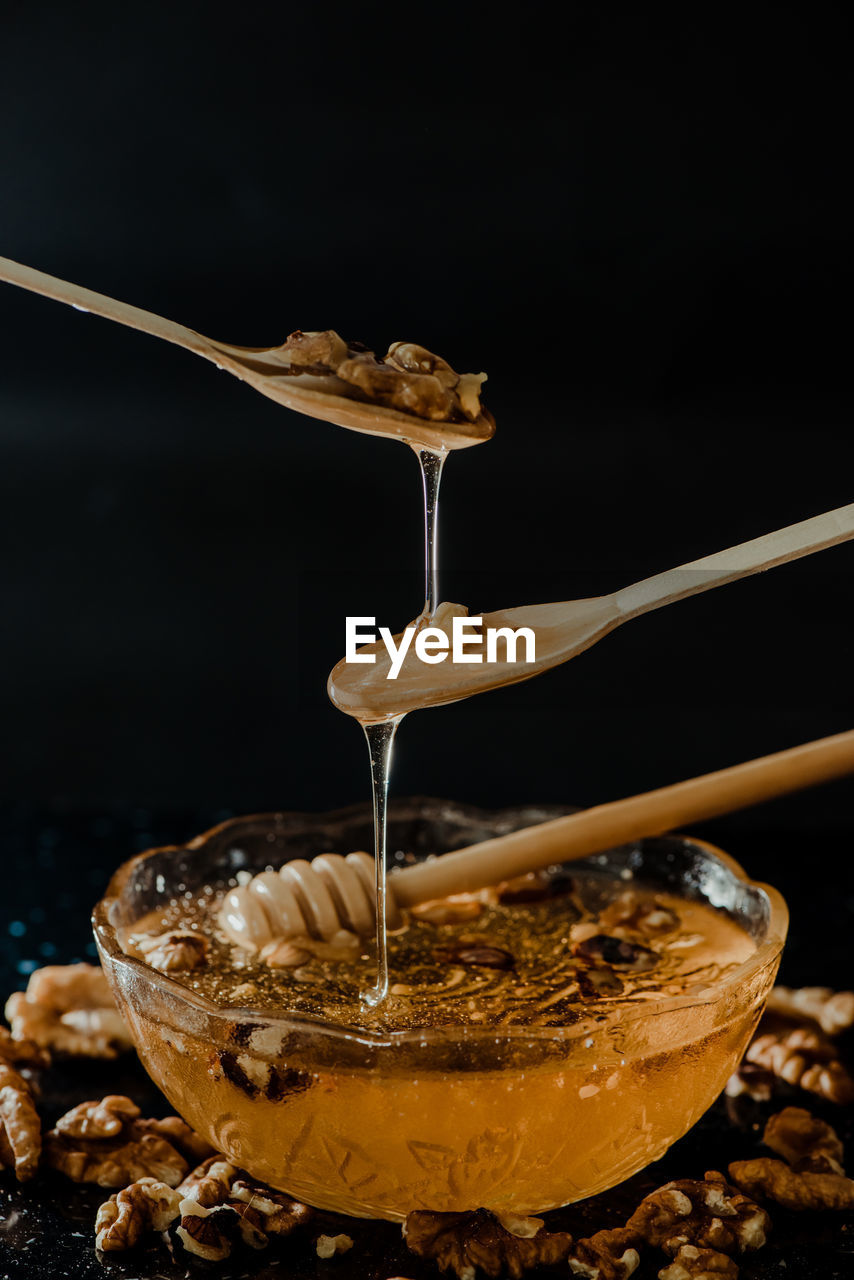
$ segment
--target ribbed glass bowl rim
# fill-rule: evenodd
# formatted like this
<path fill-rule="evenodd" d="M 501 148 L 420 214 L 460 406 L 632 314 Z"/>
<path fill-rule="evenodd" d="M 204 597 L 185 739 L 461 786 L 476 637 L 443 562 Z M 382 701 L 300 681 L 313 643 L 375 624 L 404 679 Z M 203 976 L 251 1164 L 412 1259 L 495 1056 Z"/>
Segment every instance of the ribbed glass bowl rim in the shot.
<path fill-rule="evenodd" d="M 208 842 L 233 828 L 252 822 L 310 822 L 325 823 L 342 822 L 365 815 L 367 806 L 360 804 L 325 812 L 288 811 L 248 814 L 224 820 L 182 844 L 154 846 L 123 862 L 111 877 L 105 893 L 93 909 L 91 920 L 96 942 L 112 963 L 123 967 L 151 987 L 160 990 L 207 1017 L 257 1023 L 267 1028 L 280 1028 L 284 1034 L 301 1030 L 374 1047 L 416 1045 L 425 1049 L 431 1042 L 536 1040 L 567 1041 L 601 1035 L 613 1027 L 689 1007 L 719 1003 L 779 957 L 784 945 L 789 921 L 788 908 L 781 894 L 770 884 L 752 880 L 733 857 L 710 842 L 682 833 L 666 833 L 719 862 L 746 885 L 764 893 L 770 906 L 766 936 L 751 956 L 722 978 L 709 984 L 702 992 L 645 1001 L 635 1009 L 622 1008 L 595 1022 L 587 1018 L 565 1027 L 515 1025 L 506 1027 L 457 1025 L 401 1031 L 373 1031 L 323 1019 L 274 1012 L 250 1006 L 221 1005 L 189 989 L 182 982 L 123 952 L 109 918 L 111 905 L 120 898 L 134 871 L 147 859 L 157 855 L 203 851 Z M 398 800 L 401 807 L 420 803 L 434 805 L 448 804 L 456 812 L 485 825 L 494 824 L 517 807 L 489 810 L 433 798 L 411 797 Z M 541 807 L 551 813 L 572 811 L 552 805 Z"/>

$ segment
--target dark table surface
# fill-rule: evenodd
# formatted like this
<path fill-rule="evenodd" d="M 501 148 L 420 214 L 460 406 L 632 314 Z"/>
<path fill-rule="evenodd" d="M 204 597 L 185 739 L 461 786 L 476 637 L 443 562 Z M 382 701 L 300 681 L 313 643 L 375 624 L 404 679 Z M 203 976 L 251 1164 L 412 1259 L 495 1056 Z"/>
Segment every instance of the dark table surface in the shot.
<path fill-rule="evenodd" d="M 319 1215 L 305 1233 L 277 1251 L 235 1253 L 227 1263 L 213 1265 L 170 1255 L 164 1244 L 104 1259 L 94 1252 L 92 1227 L 95 1209 L 107 1195 L 46 1174 L 22 1189 L 7 1172 L 0 1182 L 0 1280 L 115 1275 L 123 1280 L 169 1280 L 208 1273 L 224 1278 L 289 1276 L 295 1279 L 335 1275 L 342 1280 L 384 1280 L 398 1275 L 423 1280 L 439 1275 L 433 1264 L 422 1264 L 409 1254 L 395 1225 Z M 113 868 L 128 855 L 153 844 L 179 841 L 229 815 L 209 812 L 71 814 L 10 807 L 0 813 L 0 845 L 8 875 L 0 936 L 0 967 L 6 992 L 25 986 L 30 971 L 43 965 L 95 958 L 87 916 Z M 854 925 L 854 899 L 849 860 L 850 832 L 827 830 L 810 843 L 801 829 L 766 829 L 744 816 L 698 828 L 695 832 L 722 845 L 748 866 L 752 875 L 775 882 L 790 902 L 792 926 L 780 977 L 790 984 L 852 985 L 851 938 Z M 854 1108 L 839 1109 L 792 1090 L 769 1107 L 750 1103 L 736 1108 L 721 1101 L 662 1160 L 608 1194 L 548 1215 L 549 1225 L 580 1236 L 623 1222 L 642 1196 L 672 1177 L 701 1177 L 703 1172 L 758 1153 L 764 1115 L 789 1101 L 806 1106 L 835 1125 L 850 1149 L 854 1149 Z M 854 1276 L 854 1214 L 792 1215 L 774 1209 L 772 1243 L 741 1267 L 744 1280 L 841 1280 Z M 42 1076 L 42 1111 L 49 1122 L 77 1102 L 109 1092 L 126 1092 L 141 1104 L 144 1114 L 165 1114 L 170 1109 L 133 1058 L 118 1064 L 76 1064 L 52 1069 Z M 344 1231 L 354 1239 L 353 1250 L 328 1262 L 318 1259 L 312 1245 L 318 1234 Z M 662 1261 L 648 1258 L 637 1275 L 639 1280 L 655 1276 Z M 567 1275 L 565 1267 L 537 1270 L 536 1275 Z"/>

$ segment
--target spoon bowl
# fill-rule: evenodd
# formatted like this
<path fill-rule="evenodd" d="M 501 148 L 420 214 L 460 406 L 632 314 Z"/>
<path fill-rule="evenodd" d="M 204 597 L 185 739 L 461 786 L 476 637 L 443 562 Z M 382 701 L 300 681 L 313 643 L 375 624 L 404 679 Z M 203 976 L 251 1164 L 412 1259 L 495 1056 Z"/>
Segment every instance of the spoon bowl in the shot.
<path fill-rule="evenodd" d="M 295 375 L 282 346 L 263 348 L 245 347 L 219 342 L 191 329 L 144 310 L 0 257 L 0 279 L 72 306 L 77 310 L 96 314 L 170 342 L 203 357 L 243 381 L 274 401 L 301 414 L 369 435 L 389 437 L 418 448 L 441 452 L 464 448 L 489 440 L 496 429 L 491 413 L 483 409 L 474 421 L 433 421 L 375 403 L 356 388 L 333 374 L 319 376 L 306 373 Z"/>
<path fill-rule="evenodd" d="M 423 663 L 411 643 L 397 675 L 391 679 L 392 658 L 381 641 L 364 647 L 358 653 L 375 656 L 373 663 L 339 661 L 328 678 L 329 697 L 338 708 L 366 724 L 395 719 L 413 710 L 453 702 L 500 686 L 524 681 L 580 654 L 624 622 L 674 602 L 854 538 L 854 508 L 853 504 L 803 521 L 635 583 L 612 594 L 577 600 L 513 608 L 482 615 L 481 637 L 477 644 L 467 640 L 466 662 Z M 533 634 L 535 657 L 529 661 L 508 652 L 506 641 L 497 637 L 495 661 L 488 661 L 484 637 L 488 630 L 528 628 Z M 526 654 L 525 641 L 518 641 L 517 653 Z"/>

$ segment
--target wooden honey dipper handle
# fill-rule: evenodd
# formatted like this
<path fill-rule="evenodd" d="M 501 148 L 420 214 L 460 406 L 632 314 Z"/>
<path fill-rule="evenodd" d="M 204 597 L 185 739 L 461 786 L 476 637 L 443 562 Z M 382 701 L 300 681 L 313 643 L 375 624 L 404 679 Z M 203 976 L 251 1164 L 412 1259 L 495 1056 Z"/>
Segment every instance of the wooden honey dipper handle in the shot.
<path fill-rule="evenodd" d="M 658 835 L 687 823 L 708 819 L 854 772 L 854 729 L 645 793 L 594 807 L 460 849 L 391 874 L 389 879 L 397 905 L 405 907 L 458 893 L 476 890 L 556 863 L 574 860 L 644 837 Z"/>

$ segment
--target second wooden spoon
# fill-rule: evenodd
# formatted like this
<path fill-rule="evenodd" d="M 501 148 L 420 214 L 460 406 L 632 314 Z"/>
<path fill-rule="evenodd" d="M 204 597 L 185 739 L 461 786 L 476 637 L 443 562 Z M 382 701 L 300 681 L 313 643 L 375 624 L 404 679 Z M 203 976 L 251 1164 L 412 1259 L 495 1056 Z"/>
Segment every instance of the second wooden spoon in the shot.
<path fill-rule="evenodd" d="M 499 661 L 461 664 L 451 661 L 450 655 L 439 665 L 426 665 L 416 655 L 412 644 L 396 679 L 389 679 L 391 659 L 383 643 L 367 645 L 359 653 L 376 655 L 373 665 L 339 662 L 329 676 L 328 693 L 335 706 L 365 723 L 394 719 L 416 709 L 453 702 L 502 685 L 524 681 L 568 660 L 587 649 L 623 623 L 665 605 L 854 538 L 854 503 L 666 571 L 607 596 L 514 608 L 483 615 L 483 628 L 529 628 L 535 633 L 535 661 L 508 661 L 498 646 Z"/>

